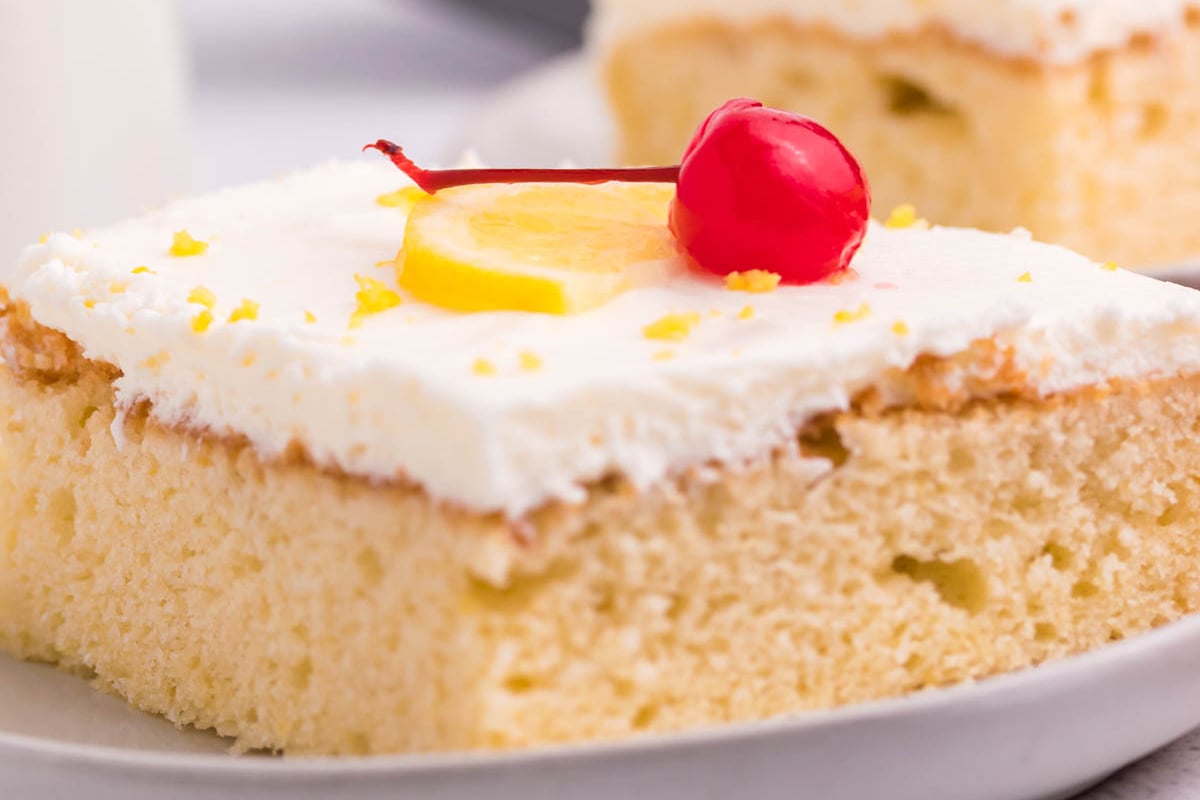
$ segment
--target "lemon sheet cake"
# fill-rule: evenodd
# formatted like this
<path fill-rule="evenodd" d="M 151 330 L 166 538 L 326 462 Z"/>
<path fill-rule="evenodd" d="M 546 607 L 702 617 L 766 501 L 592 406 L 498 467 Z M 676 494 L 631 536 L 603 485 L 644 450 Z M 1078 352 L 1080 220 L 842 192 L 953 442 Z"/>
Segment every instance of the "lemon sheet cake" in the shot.
<path fill-rule="evenodd" d="M 724 283 L 690 273 L 658 243 L 670 187 L 595 186 L 571 210 L 619 220 L 636 279 L 592 311 L 567 316 L 520 311 L 460 312 L 417 299 L 432 288 L 413 277 L 399 286 L 392 263 L 411 203 L 388 166 L 355 162 L 176 203 L 136 221 L 34 245 L 3 275 L 0 472 L 0 649 L 81 673 L 140 708 L 236 738 L 239 747 L 322 755 L 513 747 L 679 729 L 862 702 L 1023 668 L 1142 632 L 1199 609 L 1200 295 L 1013 235 L 933 227 L 871 227 L 849 273 L 810 286 L 780 286 L 750 278 Z M 493 235 L 497 191 L 517 209 L 563 205 L 554 190 L 538 186 L 445 193 L 448 239 L 428 245 L 475 264 L 497 293 L 512 290 Z"/>
<path fill-rule="evenodd" d="M 743 93 L 814 117 L 838 134 L 862 159 L 883 207 L 912 201 L 936 222 L 1002 231 L 1025 225 L 1039 238 L 1066 244 L 1095 258 L 1151 267 L 1200 258 L 1200 230 L 1189 221 L 1200 197 L 1200 11 L 1197 0 L 868 0 L 853 3 L 842 0 L 596 0 L 591 40 L 618 123 L 620 158 L 629 163 L 672 163 L 694 127 L 717 101 Z"/>

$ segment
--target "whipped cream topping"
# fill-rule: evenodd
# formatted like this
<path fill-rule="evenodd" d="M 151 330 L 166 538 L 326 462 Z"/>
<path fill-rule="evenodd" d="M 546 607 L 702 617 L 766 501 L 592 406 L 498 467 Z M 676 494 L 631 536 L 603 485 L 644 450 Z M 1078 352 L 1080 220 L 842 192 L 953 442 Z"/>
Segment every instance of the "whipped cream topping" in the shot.
<path fill-rule="evenodd" d="M 1008 236 L 953 229 L 871 230 L 849 281 L 751 294 L 730 291 L 714 280 L 685 275 L 664 286 L 631 290 L 603 307 L 571 318 L 521 313 L 455 314 L 406 299 L 352 329 L 357 273 L 397 286 L 390 263 L 403 236 L 403 213 L 375 204 L 376 195 L 396 188 L 405 180 L 384 163 L 332 164 L 282 179 L 179 202 L 143 218 L 76 237 L 60 234 L 30 248 L 3 281 L 43 325 L 59 330 L 81 345 L 86 356 L 121 368 L 115 391 L 121 408 L 148 399 L 154 417 L 169 425 L 243 435 L 269 457 L 299 442 L 318 464 L 378 480 L 409 479 L 435 497 L 477 510 L 518 516 L 552 500 L 581 501 L 587 482 L 616 472 L 641 487 L 696 466 L 757 460 L 795 440 L 796 428 L 816 414 L 846 407 L 854 395 L 924 354 L 951 356 L 988 337 L 1012 348 L 1034 391 L 1046 395 L 1121 377 L 1165 376 L 1200 370 L 1200 293 L 1122 271 L 1109 271 L 1063 249 Z M 685 342 L 647 340 L 642 329 L 665 315 L 694 312 L 701 320 Z M 187 259 L 167 255 L 175 232 L 184 229 L 209 245 L 207 253 Z M 197 334 L 192 322 L 205 307 L 187 298 L 200 285 L 216 298 L 212 327 Z M 227 321 L 245 298 L 261 304 L 255 320 Z M 479 374 L 477 360 L 487 359 L 495 374 Z"/>
<path fill-rule="evenodd" d="M 1200 7 L 1198 0 L 737 0 L 597 0 L 591 26 L 593 42 L 603 47 L 623 37 L 679 21 L 709 18 L 744 23 L 779 17 L 829 27 L 851 37 L 869 39 L 935 27 L 999 53 L 1053 63 L 1067 63 L 1081 60 L 1096 52 L 1126 46 L 1136 35 L 1156 35 L 1184 29 L 1189 13 Z"/>

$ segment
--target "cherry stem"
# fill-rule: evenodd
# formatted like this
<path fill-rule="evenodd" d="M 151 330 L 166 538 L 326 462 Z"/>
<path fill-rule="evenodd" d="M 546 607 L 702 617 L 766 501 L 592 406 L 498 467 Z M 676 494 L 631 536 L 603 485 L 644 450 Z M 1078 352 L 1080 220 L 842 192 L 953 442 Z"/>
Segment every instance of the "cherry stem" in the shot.
<path fill-rule="evenodd" d="M 374 149 L 389 157 L 393 163 L 427 193 L 434 194 L 443 189 L 466 185 L 527 183 L 531 182 L 597 184 L 609 182 L 647 182 L 677 183 L 680 171 L 680 166 L 665 167 L 610 169 L 471 169 L 429 170 L 421 168 L 405 155 L 401 147 L 389 141 L 381 139 L 375 143 L 366 145 L 363 150 Z"/>

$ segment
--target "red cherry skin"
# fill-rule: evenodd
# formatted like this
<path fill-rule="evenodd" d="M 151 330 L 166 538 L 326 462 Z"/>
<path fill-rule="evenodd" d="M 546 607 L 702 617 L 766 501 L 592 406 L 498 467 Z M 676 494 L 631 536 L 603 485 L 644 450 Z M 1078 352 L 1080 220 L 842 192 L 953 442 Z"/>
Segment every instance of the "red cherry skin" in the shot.
<path fill-rule="evenodd" d="M 847 268 L 866 234 L 870 212 L 870 188 L 860 164 L 832 133 L 807 117 L 762 106 L 758 101 L 741 98 L 728 101 L 705 120 L 685 152 L 670 215 L 670 227 L 681 246 L 701 270 L 719 275 L 757 269 L 778 274 L 788 285 L 817 283 Z"/>

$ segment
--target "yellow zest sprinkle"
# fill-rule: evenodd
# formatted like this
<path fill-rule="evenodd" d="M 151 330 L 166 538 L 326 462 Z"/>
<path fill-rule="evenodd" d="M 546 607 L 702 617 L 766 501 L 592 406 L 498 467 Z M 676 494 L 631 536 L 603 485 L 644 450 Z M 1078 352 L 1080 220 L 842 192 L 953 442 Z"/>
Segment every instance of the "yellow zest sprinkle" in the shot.
<path fill-rule="evenodd" d="M 709 317 L 715 319 L 723 317 L 723 312 L 718 309 L 714 309 L 709 311 Z"/>
<path fill-rule="evenodd" d="M 897 321 L 892 327 L 892 332 L 897 336 L 907 336 L 911 333 L 909 327 L 904 321 Z"/>
<path fill-rule="evenodd" d="M 185 230 L 175 232 L 173 242 L 168 252 L 171 256 L 178 257 L 190 257 L 204 254 L 207 250 L 209 246 L 207 242 L 196 240 Z"/>
<path fill-rule="evenodd" d="M 94 309 L 96 305 L 97 301 L 93 299 L 88 299 L 83 302 L 84 307 L 88 309 Z"/>
<path fill-rule="evenodd" d="M 835 324 L 848 324 L 862 321 L 868 318 L 871 313 L 871 309 L 868 303 L 862 303 L 856 310 L 842 310 L 837 312 L 834 317 Z"/>
<path fill-rule="evenodd" d="M 126 292 L 128 287 L 126 283 L 122 281 L 111 281 L 108 288 L 111 294 L 121 294 Z"/>
<path fill-rule="evenodd" d="M 472 368 L 473 373 L 480 376 L 490 376 L 496 374 L 496 368 L 491 362 L 485 359 L 479 358 L 474 361 Z"/>
<path fill-rule="evenodd" d="M 752 270 L 745 272 L 733 272 L 726 276 L 726 286 L 729 290 L 756 293 L 765 293 L 775 291 L 780 284 L 781 276 L 777 274 L 761 270 Z"/>
<path fill-rule="evenodd" d="M 73 238 L 78 239 L 83 239 L 83 230 L 80 228 L 75 228 L 71 234 Z"/>
<path fill-rule="evenodd" d="M 378 268 L 387 268 L 396 266 L 396 262 L 393 258 L 392 260 L 384 260 L 376 262 L 375 267 Z"/>
<path fill-rule="evenodd" d="M 394 192 L 381 195 L 376 198 L 376 203 L 382 207 L 395 208 L 409 208 L 427 194 L 417 186 L 406 186 Z"/>
<path fill-rule="evenodd" d="M 205 287 L 201 286 L 197 286 L 190 291 L 187 297 L 187 302 L 201 305 L 210 310 L 214 308 L 217 301 L 214 293 Z"/>
<path fill-rule="evenodd" d="M 671 350 L 660 350 L 653 354 L 653 360 L 657 362 L 669 361 L 674 359 L 676 357 L 676 353 Z"/>
<path fill-rule="evenodd" d="M 350 335 L 346 335 L 340 338 L 340 343 L 345 346 L 353 346 L 356 342 L 356 338 Z"/>
<path fill-rule="evenodd" d="M 886 221 L 884 226 L 890 229 L 902 229 L 915 227 L 923 229 L 928 227 L 928 222 L 920 218 L 916 208 L 911 204 L 903 204 L 893 210 Z"/>
<path fill-rule="evenodd" d="M 1118 271 L 1118 264 L 1114 261 L 1108 261 L 1103 264 L 1100 268 L 1106 271 L 1114 272 Z"/>
<path fill-rule="evenodd" d="M 233 310 L 229 318 L 229 323 L 236 323 L 242 321 L 252 321 L 257 320 L 260 307 L 259 303 L 249 299 L 243 299 L 241 305 Z"/>
<path fill-rule="evenodd" d="M 1018 277 L 1017 281 L 1023 283 L 1031 283 L 1033 280 L 1031 273 L 1027 272 Z"/>
<path fill-rule="evenodd" d="M 316 315 L 309 310 L 305 310 L 305 322 L 311 324 L 318 322 Z"/>
<path fill-rule="evenodd" d="M 756 312 L 755 308 L 752 306 L 746 306 L 738 313 L 738 318 L 742 320 L 747 320 L 751 319 L 755 316 Z"/>
<path fill-rule="evenodd" d="M 250 352 L 243 358 L 241 363 L 245 367 L 251 367 L 255 362 L 256 364 L 257 357 L 256 353 Z"/>
<path fill-rule="evenodd" d="M 146 266 L 138 266 L 132 270 L 132 274 L 136 275 L 141 274 L 156 274 L 152 269 Z"/>
<path fill-rule="evenodd" d="M 389 288 L 379 280 L 361 275 L 355 275 L 355 279 L 360 287 L 356 295 L 356 308 L 351 318 L 350 325 L 354 329 L 360 326 L 366 317 L 400 305 L 402 301 L 400 295 Z"/>
<path fill-rule="evenodd" d="M 46 244 L 52 234 L 48 232 L 41 235 L 38 240 L 38 244 Z"/>
<path fill-rule="evenodd" d="M 210 309 L 205 308 L 194 316 L 192 320 L 191 327 L 195 333 L 202 333 L 208 330 L 214 320 L 214 315 Z"/>
<path fill-rule="evenodd" d="M 530 352 L 522 352 L 519 356 L 520 365 L 523 370 L 530 371 L 536 371 L 541 369 L 543 365 L 542 359 L 534 353 Z"/>
<path fill-rule="evenodd" d="M 645 327 L 643 331 L 645 338 L 653 340 L 680 341 L 687 339 L 701 320 L 700 314 L 693 312 L 681 314 L 670 314 Z"/>

